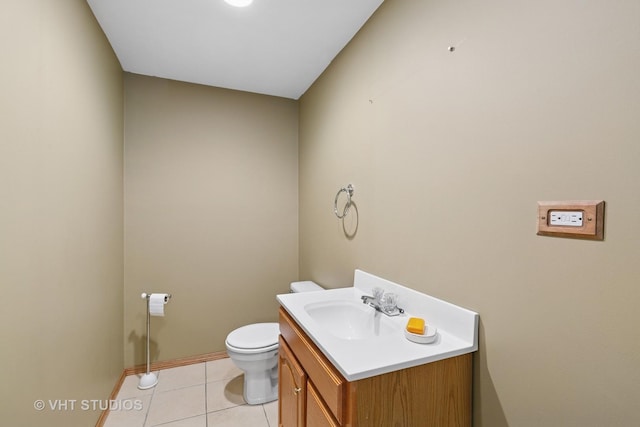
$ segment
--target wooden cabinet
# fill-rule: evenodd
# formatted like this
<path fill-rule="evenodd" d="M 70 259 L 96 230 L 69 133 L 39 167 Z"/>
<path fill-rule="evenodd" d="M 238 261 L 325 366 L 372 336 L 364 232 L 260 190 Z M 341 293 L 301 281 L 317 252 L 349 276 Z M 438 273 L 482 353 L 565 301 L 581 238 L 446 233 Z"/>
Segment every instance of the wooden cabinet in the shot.
<path fill-rule="evenodd" d="M 288 314 L 285 310 L 280 308 L 280 321 L 279 426 L 284 427 L 361 427 L 398 426 L 415 427 L 430 426 L 445 427 L 449 426 L 464 427 L 471 426 L 472 353 L 352 382 L 346 380 Z"/>
<path fill-rule="evenodd" d="M 279 390 L 279 426 L 304 427 L 305 423 L 307 383 L 307 376 L 302 368 L 294 357 L 285 341 L 280 336 L 279 343 L 279 381 L 278 386 Z"/>
<path fill-rule="evenodd" d="M 306 427 L 339 427 L 340 425 L 335 419 L 325 404 L 319 393 L 310 381 L 308 381 L 307 386 L 306 417 Z"/>

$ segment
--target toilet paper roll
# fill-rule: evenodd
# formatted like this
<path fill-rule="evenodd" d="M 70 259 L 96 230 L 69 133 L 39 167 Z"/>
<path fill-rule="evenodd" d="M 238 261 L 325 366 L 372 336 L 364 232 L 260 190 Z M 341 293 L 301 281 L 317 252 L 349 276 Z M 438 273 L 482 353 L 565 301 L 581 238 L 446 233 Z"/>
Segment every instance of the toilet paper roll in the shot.
<path fill-rule="evenodd" d="M 164 293 L 152 293 L 149 298 L 149 311 L 151 316 L 164 316 L 164 306 L 168 300 L 168 294 Z"/>

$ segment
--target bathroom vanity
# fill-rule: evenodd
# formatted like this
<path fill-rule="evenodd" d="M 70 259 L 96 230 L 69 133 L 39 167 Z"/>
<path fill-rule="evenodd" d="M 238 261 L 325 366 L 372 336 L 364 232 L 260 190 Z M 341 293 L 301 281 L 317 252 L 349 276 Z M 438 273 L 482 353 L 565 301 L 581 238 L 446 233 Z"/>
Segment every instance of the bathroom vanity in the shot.
<path fill-rule="evenodd" d="M 477 350 L 478 314 L 417 292 L 356 269 L 354 287 L 302 294 L 279 295 L 280 308 L 279 317 L 280 332 L 279 351 L 279 423 L 280 427 L 360 426 L 471 426 L 472 353 Z M 398 305 L 404 304 L 404 314 L 388 318 L 360 301 L 361 295 L 371 295 L 372 288 L 380 286 L 399 295 Z M 417 344 L 404 337 L 404 327 L 409 316 L 419 316 L 438 327 L 438 338 L 433 344 Z"/>

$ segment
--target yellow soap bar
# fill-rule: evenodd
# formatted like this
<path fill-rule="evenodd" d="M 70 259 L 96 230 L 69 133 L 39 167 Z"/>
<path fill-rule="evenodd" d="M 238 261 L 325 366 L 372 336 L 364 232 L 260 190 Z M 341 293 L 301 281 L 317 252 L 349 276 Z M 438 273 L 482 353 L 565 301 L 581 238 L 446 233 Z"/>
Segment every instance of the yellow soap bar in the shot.
<path fill-rule="evenodd" d="M 409 332 L 416 334 L 420 334 L 420 335 L 424 334 L 425 327 L 425 323 L 424 319 L 420 318 L 411 317 L 408 321 L 406 329 Z"/>

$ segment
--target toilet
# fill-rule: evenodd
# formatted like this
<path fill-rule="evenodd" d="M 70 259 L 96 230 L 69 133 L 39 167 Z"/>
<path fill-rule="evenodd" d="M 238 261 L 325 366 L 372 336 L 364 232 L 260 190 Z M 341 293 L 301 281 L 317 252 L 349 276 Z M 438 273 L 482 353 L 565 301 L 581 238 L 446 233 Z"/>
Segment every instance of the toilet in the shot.
<path fill-rule="evenodd" d="M 235 365 L 244 372 L 244 384 L 243 395 L 246 402 L 251 405 L 256 405 L 278 400 L 278 351 L 279 323 L 273 323 L 259 323 L 243 326 L 229 333 L 225 341 L 227 353 Z M 301 292 L 319 291 L 324 289 L 312 281 L 292 282 L 289 290 L 294 293 Z"/>

